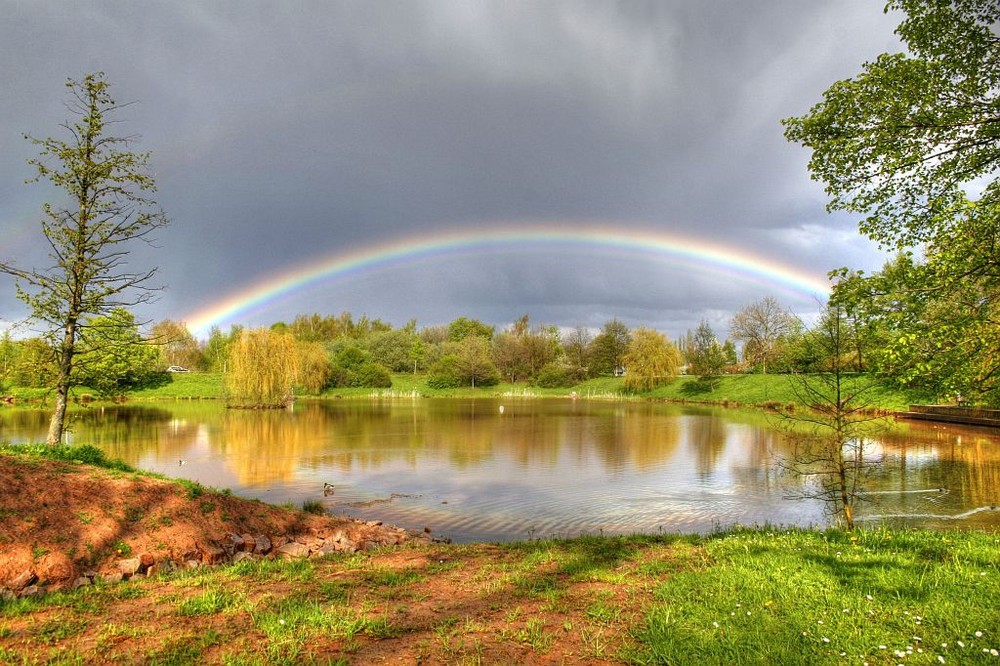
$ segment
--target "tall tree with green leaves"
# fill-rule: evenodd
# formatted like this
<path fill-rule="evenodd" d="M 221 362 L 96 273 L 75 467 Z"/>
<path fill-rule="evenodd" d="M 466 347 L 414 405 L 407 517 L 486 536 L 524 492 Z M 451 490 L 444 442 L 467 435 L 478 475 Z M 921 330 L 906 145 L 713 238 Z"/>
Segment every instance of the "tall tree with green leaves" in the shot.
<path fill-rule="evenodd" d="M 617 319 L 612 319 L 604 324 L 601 330 L 591 342 L 589 349 L 590 370 L 593 376 L 604 375 L 616 375 L 623 366 L 623 359 L 631 341 L 631 334 L 627 326 Z"/>
<path fill-rule="evenodd" d="M 1000 4 L 995 0 L 890 0 L 886 9 L 902 12 L 903 18 L 896 31 L 905 46 L 905 52 L 880 55 L 853 78 L 833 84 L 808 114 L 784 120 L 786 138 L 812 149 L 809 167 L 814 178 L 826 184 L 829 210 L 863 214 L 860 231 L 883 246 L 913 257 L 910 282 L 891 284 L 893 292 L 885 291 L 885 276 L 874 276 L 871 286 L 861 288 L 856 274 L 851 289 L 878 293 L 881 301 L 904 310 L 895 333 L 902 350 L 897 367 L 907 366 L 923 376 L 933 373 L 940 388 L 964 385 L 990 402 L 1000 403 L 996 378 L 1000 371 L 1000 301 L 1000 102 Z"/>
<path fill-rule="evenodd" d="M 65 196 L 62 202 L 45 204 L 41 230 L 50 249 L 51 266 L 41 269 L 27 269 L 0 261 L 0 271 L 15 278 L 18 297 L 30 306 L 32 318 L 47 325 L 57 353 L 57 375 L 55 383 L 55 404 L 47 437 L 49 445 L 61 442 L 69 392 L 73 382 L 78 337 L 88 318 L 149 301 L 157 291 L 150 283 L 157 269 L 135 270 L 129 266 L 130 247 L 135 241 L 150 240 L 150 234 L 168 222 L 163 212 L 147 195 L 155 190 L 155 182 L 147 170 L 149 154 L 131 151 L 132 137 L 108 134 L 109 127 L 122 107 L 114 100 L 102 72 L 67 82 L 69 97 L 67 106 L 76 119 L 62 124 L 66 138 L 26 138 L 40 148 L 40 156 L 29 163 L 36 169 L 36 181 L 48 181 Z"/>
<path fill-rule="evenodd" d="M 866 215 L 860 230 L 882 244 L 908 248 L 949 232 L 957 217 L 964 217 L 969 205 L 995 207 L 1000 200 L 1000 49 L 1000 4 L 993 0 L 890 0 L 886 9 L 904 12 L 905 17 L 896 30 L 906 47 L 907 52 L 880 55 L 856 77 L 833 84 L 807 115 L 784 120 L 786 138 L 813 149 L 809 167 L 815 179 L 823 181 L 831 198 L 828 208 Z"/>

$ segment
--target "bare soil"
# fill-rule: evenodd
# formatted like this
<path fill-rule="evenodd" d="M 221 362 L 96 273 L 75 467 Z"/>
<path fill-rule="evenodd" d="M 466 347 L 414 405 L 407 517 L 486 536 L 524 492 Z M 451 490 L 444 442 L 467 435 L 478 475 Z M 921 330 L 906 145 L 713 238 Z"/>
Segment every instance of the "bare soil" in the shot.
<path fill-rule="evenodd" d="M 399 532 L 385 526 L 276 507 L 212 491 L 197 494 L 175 482 L 77 464 L 0 455 L 0 588 L 23 586 L 28 571 L 40 590 L 39 602 L 27 605 L 9 593 L 0 603 L 0 662 L 169 663 L 376 663 L 598 664 L 621 663 L 633 645 L 632 628 L 639 625 L 659 575 L 691 565 L 692 547 L 666 543 L 637 547 L 625 557 L 584 541 L 553 547 L 542 542 L 517 549 L 495 545 L 453 546 L 411 537 L 404 545 L 368 550 L 368 544 L 382 544 Z M 232 535 L 267 535 L 273 542 L 345 534 L 360 549 L 357 554 L 310 559 L 309 575 L 235 576 L 222 582 L 183 583 L 185 574 L 137 576 L 127 583 L 89 585 L 69 595 L 50 595 L 56 589 L 70 590 L 83 574 L 115 574 L 123 557 L 142 558 L 146 563 L 197 559 Z M 267 628 L 266 616 L 297 604 L 340 609 L 354 617 L 354 629 L 301 629 L 284 639 Z M 183 613 L 184 603 L 219 585 L 242 600 L 238 606 L 207 613 Z"/>

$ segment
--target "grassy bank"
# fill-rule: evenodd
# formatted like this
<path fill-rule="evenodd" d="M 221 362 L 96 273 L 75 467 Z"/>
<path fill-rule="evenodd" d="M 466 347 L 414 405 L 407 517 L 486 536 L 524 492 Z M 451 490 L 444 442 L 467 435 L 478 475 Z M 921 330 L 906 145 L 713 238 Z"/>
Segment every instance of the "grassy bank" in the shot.
<path fill-rule="evenodd" d="M 681 377 L 654 390 L 637 394 L 623 394 L 621 378 L 597 378 L 568 388 L 546 389 L 523 384 L 502 383 L 495 386 L 480 388 L 435 389 L 427 386 L 425 376 L 403 373 L 394 375 L 392 389 L 347 388 L 327 390 L 321 397 L 340 398 L 382 396 L 459 397 L 520 396 L 531 397 L 565 397 L 574 392 L 582 398 L 652 399 L 752 406 L 800 402 L 799 379 L 786 375 L 735 375 L 722 377 L 710 385 L 694 377 Z M 130 399 L 217 399 L 224 395 L 222 374 L 184 373 L 171 376 L 172 381 L 165 385 L 138 391 L 131 395 Z M 922 401 L 922 396 L 876 384 L 866 395 L 872 407 L 890 410 L 904 410 L 910 403 Z M 868 381 L 862 377 L 858 381 Z"/>
<path fill-rule="evenodd" d="M 990 534 L 883 530 L 856 533 L 758 530 L 727 532 L 707 537 L 662 536 L 535 541 L 501 545 L 417 546 L 304 561 L 246 561 L 225 569 L 202 569 L 119 585 L 99 585 L 40 598 L 0 602 L 0 654 L 8 663 L 67 662 L 101 660 L 225 664 L 368 663 L 386 658 L 407 663 L 741 663 L 878 664 L 997 663 L 1000 646 L 1000 538 Z"/>

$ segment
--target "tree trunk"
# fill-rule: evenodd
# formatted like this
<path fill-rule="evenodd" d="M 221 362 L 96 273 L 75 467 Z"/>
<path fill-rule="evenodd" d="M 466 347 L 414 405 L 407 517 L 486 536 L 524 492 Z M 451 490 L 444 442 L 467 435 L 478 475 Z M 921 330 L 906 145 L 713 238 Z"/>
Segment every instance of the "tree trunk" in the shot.
<path fill-rule="evenodd" d="M 75 340 L 75 322 L 71 321 L 67 326 L 65 335 L 60 350 L 58 375 L 56 385 L 55 407 L 50 422 L 46 443 L 50 445 L 57 445 L 61 443 L 63 433 L 65 429 L 65 415 L 67 407 L 71 378 Z"/>

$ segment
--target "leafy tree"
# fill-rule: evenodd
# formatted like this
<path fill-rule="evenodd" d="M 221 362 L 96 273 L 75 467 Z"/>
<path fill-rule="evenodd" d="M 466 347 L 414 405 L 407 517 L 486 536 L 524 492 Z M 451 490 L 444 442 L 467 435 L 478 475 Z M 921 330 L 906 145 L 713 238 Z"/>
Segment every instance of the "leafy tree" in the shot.
<path fill-rule="evenodd" d="M 8 330 L 4 332 L 0 339 L 0 382 L 4 382 L 10 378 L 12 374 L 17 360 L 18 352 L 17 346 Z"/>
<path fill-rule="evenodd" d="M 13 385 L 25 387 L 41 387 L 50 386 L 57 375 L 56 354 L 51 345 L 44 339 L 36 337 L 18 341 L 16 345 L 17 349 L 10 380 Z"/>
<path fill-rule="evenodd" d="M 227 372 L 231 345 L 240 339 L 244 330 L 242 326 L 237 325 L 231 327 L 228 334 L 223 334 L 218 326 L 211 326 L 209 337 L 203 348 L 200 369 L 215 372 Z"/>
<path fill-rule="evenodd" d="M 864 214 L 861 231 L 881 245 L 898 249 L 908 260 L 907 283 L 897 281 L 900 271 L 863 278 L 852 274 L 850 292 L 868 292 L 890 308 L 887 316 L 878 316 L 878 333 L 889 347 L 883 355 L 876 344 L 872 361 L 883 371 L 905 382 L 917 382 L 939 391 L 966 390 L 980 394 L 984 401 L 998 403 L 998 330 L 993 322 L 1000 321 L 1000 181 L 1000 5 L 994 0 L 890 0 L 887 9 L 903 11 L 904 18 L 897 28 L 907 52 L 881 55 L 854 78 L 833 84 L 807 115 L 784 120 L 786 137 L 811 149 L 810 172 L 826 185 L 830 209 Z M 916 251 L 922 256 L 914 260 L 908 253 Z M 858 299 L 844 305 L 862 306 Z"/>
<path fill-rule="evenodd" d="M 464 317 L 460 317 L 448 324 L 447 337 L 450 342 L 460 342 L 468 337 L 475 336 L 490 340 L 494 334 L 494 327 L 488 325 L 480 321 Z"/>
<path fill-rule="evenodd" d="M 167 319 L 155 323 L 150 332 L 150 342 L 158 347 L 161 367 L 165 368 L 173 366 L 178 366 L 186 368 L 195 368 L 202 365 L 202 351 L 197 341 L 185 324 Z"/>
<path fill-rule="evenodd" d="M 592 376 L 607 375 L 615 375 L 623 366 L 623 359 L 631 340 L 631 335 L 626 325 L 614 318 L 604 324 L 601 331 L 592 341 L 590 347 L 590 364 Z"/>
<path fill-rule="evenodd" d="M 331 385 L 334 375 L 333 368 L 326 350 L 322 344 L 317 342 L 308 342 L 296 341 L 297 365 L 296 385 L 302 387 L 307 393 L 318 394 Z"/>
<path fill-rule="evenodd" d="M 373 359 L 390 370 L 400 372 L 411 370 L 413 366 L 413 352 L 414 346 L 418 339 L 414 332 L 403 329 L 395 329 L 393 330 L 373 332 L 364 342 L 364 347 L 370 352 Z"/>
<path fill-rule="evenodd" d="M 683 360 L 680 353 L 664 334 L 648 328 L 641 327 L 634 330 L 627 350 L 622 360 L 626 368 L 624 388 L 632 391 L 649 390 L 668 381 L 679 373 Z"/>
<path fill-rule="evenodd" d="M 159 350 L 141 336 L 132 313 L 123 308 L 115 308 L 108 315 L 89 319 L 81 329 L 75 366 L 76 375 L 75 382 L 90 387 L 103 397 L 112 398 L 119 397 L 149 381 L 158 372 Z"/>
<path fill-rule="evenodd" d="M 726 365 L 726 359 L 725 354 L 714 332 L 707 321 L 701 321 L 691 339 L 688 360 L 691 366 L 691 373 L 706 377 L 714 377 L 721 375 Z"/>
<path fill-rule="evenodd" d="M 260 328 L 242 331 L 239 339 L 230 345 L 228 369 L 226 376 L 229 405 L 236 407 L 259 408 L 286 407 L 294 400 L 293 386 L 297 372 L 297 356 L 294 338 L 288 334 L 277 333 L 268 329 Z"/>
<path fill-rule="evenodd" d="M 57 350 L 57 375 L 55 381 L 55 404 L 47 437 L 49 445 L 61 442 L 69 392 L 73 383 L 75 359 L 81 326 L 87 317 L 104 315 L 116 308 L 129 307 L 150 300 L 156 291 L 149 285 L 156 269 L 134 271 L 128 267 L 129 243 L 138 240 L 149 240 L 150 233 L 167 223 L 165 215 L 146 194 L 155 190 L 154 180 L 146 170 L 149 154 L 129 151 L 130 138 L 110 135 L 106 130 L 119 106 L 111 96 L 103 73 L 87 74 L 82 81 L 68 81 L 69 108 L 78 120 L 62 124 L 68 135 L 66 139 L 26 137 L 42 151 L 30 164 L 36 169 L 36 180 L 47 180 L 66 195 L 66 205 L 45 204 L 42 232 L 49 246 L 52 265 L 45 269 L 24 269 L 0 262 L 0 271 L 15 277 L 18 296 L 29 306 L 34 319 L 48 324 Z"/>
<path fill-rule="evenodd" d="M 435 388 L 450 388 L 467 385 L 472 387 L 481 386 L 491 386 L 499 383 L 500 377 L 496 367 L 491 359 L 489 341 L 484 337 L 477 335 L 471 335 L 456 343 L 449 343 L 449 352 L 432 364 L 428 374 L 428 385 Z"/>
<path fill-rule="evenodd" d="M 887 9 L 904 11 L 905 17 L 896 30 L 909 52 L 881 55 L 854 78 L 833 84 L 807 115 L 784 120 L 786 138 L 813 149 L 809 167 L 814 177 L 824 182 L 831 198 L 829 208 L 868 215 L 861 226 L 863 233 L 884 244 L 908 247 L 934 239 L 967 210 L 969 193 L 983 181 L 982 197 L 973 205 L 997 206 L 1000 193 L 997 177 L 1000 164 L 1000 38 L 996 27 L 1000 19 L 1000 5 L 994 0 L 889 0 Z"/>
<path fill-rule="evenodd" d="M 334 385 L 341 387 L 361 387 L 386 388 L 391 386 L 391 374 L 388 368 L 374 360 L 369 352 L 362 349 L 352 342 L 346 342 L 335 354 L 333 363 Z"/>
<path fill-rule="evenodd" d="M 761 300 L 746 306 L 735 313 L 730 322 L 730 333 L 733 338 L 743 342 L 743 358 L 766 374 L 769 361 L 777 358 L 779 350 L 778 343 L 782 337 L 795 332 L 798 328 L 798 319 L 786 310 L 772 297 L 768 296 Z"/>

